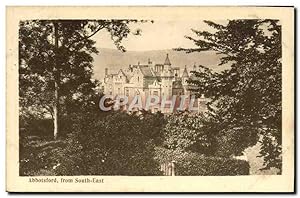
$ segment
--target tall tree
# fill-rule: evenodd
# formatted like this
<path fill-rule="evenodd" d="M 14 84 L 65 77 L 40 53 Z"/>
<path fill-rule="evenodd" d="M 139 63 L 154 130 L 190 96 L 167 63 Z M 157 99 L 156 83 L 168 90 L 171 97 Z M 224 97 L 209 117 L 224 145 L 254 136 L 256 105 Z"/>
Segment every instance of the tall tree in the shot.
<path fill-rule="evenodd" d="M 211 112 L 210 116 L 214 126 L 214 130 L 221 132 L 235 130 L 233 131 L 251 134 L 251 137 L 246 135 L 241 141 L 237 141 L 236 144 L 244 147 L 236 150 L 241 150 L 246 147 L 256 143 L 255 139 L 259 139 L 262 143 L 261 154 L 264 158 L 265 162 L 265 168 L 275 167 L 281 169 L 281 137 L 282 133 L 281 128 L 281 74 L 281 56 L 281 26 L 278 20 L 229 20 L 227 24 L 218 24 L 211 21 L 204 22 L 215 30 L 211 32 L 205 31 L 191 30 L 196 34 L 195 38 L 188 36 L 186 38 L 194 42 L 197 48 L 185 49 L 181 48 L 175 49 L 189 53 L 207 51 L 215 51 L 224 56 L 222 56 L 220 65 L 227 65 L 227 69 L 217 73 L 204 66 L 199 66 L 199 71 L 194 72 L 196 78 L 188 82 L 194 85 L 193 91 L 199 94 L 204 94 L 212 100 L 207 104 Z"/>
<path fill-rule="evenodd" d="M 53 133 L 55 139 L 59 134 L 59 120 L 62 113 L 61 105 L 68 99 L 77 98 L 85 85 L 98 83 L 91 80 L 93 61 L 92 54 L 98 52 L 92 37 L 101 30 L 107 30 L 110 34 L 113 42 L 119 50 L 125 51 L 125 49 L 121 44 L 122 39 L 127 37 L 131 32 L 128 24 L 132 22 L 139 22 L 136 20 L 31 20 L 27 21 L 21 21 L 19 27 L 19 72 L 20 100 L 21 112 L 48 112 L 51 116 L 54 122 L 54 129 Z"/>

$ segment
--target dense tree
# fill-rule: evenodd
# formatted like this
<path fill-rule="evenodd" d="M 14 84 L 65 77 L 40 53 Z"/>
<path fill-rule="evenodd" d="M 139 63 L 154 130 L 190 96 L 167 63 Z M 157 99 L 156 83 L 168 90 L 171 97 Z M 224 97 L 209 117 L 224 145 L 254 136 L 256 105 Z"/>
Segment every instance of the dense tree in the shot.
<path fill-rule="evenodd" d="M 235 143 L 236 151 L 240 151 L 254 144 L 258 139 L 262 142 L 261 154 L 264 158 L 265 162 L 265 168 L 275 167 L 281 169 L 281 137 L 282 133 L 281 128 L 281 85 L 282 81 L 281 62 L 281 26 L 277 20 L 229 20 L 227 24 L 219 24 L 209 21 L 204 22 L 216 31 L 211 32 L 205 31 L 191 30 L 196 34 L 196 38 L 187 36 L 186 38 L 194 42 L 196 48 L 188 49 L 180 48 L 176 50 L 182 50 L 188 53 L 207 51 L 214 51 L 223 55 L 220 64 L 228 67 L 221 72 L 215 72 L 204 66 L 199 66 L 199 71 L 194 72 L 195 78 L 189 81 L 193 85 L 193 91 L 199 95 L 204 94 L 212 100 L 208 104 L 213 128 L 220 133 L 229 134 L 231 138 L 245 136 L 241 139 L 236 138 Z"/>
<path fill-rule="evenodd" d="M 21 116 L 27 115 L 23 113 L 39 114 L 35 116 L 51 116 L 54 122 L 54 137 L 58 135 L 60 117 L 66 113 L 66 108 L 65 103 L 74 100 L 82 100 L 87 91 L 94 90 L 97 85 L 97 81 L 91 80 L 93 59 L 91 55 L 98 52 L 95 46 L 95 42 L 90 38 L 101 30 L 107 30 L 111 35 L 112 40 L 119 50 L 125 51 L 125 49 L 121 44 L 122 39 L 127 37 L 131 33 L 128 24 L 132 22 L 138 22 L 135 20 L 31 20 L 20 22 L 19 35 L 19 66 L 20 108 Z"/>
<path fill-rule="evenodd" d="M 203 114 L 195 114 L 195 115 L 188 113 L 184 112 L 184 113 L 173 114 L 168 116 L 166 120 L 167 122 L 164 128 L 164 133 L 165 135 L 163 144 L 165 148 L 172 150 L 191 151 L 203 154 L 214 155 L 214 150 L 212 147 L 214 140 L 214 133 L 205 129 L 205 125 L 206 119 Z"/>

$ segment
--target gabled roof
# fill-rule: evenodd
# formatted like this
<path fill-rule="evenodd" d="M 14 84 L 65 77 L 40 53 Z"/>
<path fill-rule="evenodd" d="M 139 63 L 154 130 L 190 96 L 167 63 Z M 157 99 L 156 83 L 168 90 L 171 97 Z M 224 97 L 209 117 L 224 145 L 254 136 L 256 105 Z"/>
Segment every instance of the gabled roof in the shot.
<path fill-rule="evenodd" d="M 119 74 L 115 74 L 117 75 L 122 74 L 125 78 L 126 82 L 128 82 L 130 78 L 130 76 L 126 75 L 126 74 L 121 68 L 118 73 Z"/>
<path fill-rule="evenodd" d="M 125 72 L 121 69 L 120 69 L 118 73 L 119 75 L 120 73 L 124 76 L 126 76 Z"/>
<path fill-rule="evenodd" d="M 158 79 L 155 79 L 153 83 L 151 84 L 155 85 L 158 85 L 159 84 Z"/>

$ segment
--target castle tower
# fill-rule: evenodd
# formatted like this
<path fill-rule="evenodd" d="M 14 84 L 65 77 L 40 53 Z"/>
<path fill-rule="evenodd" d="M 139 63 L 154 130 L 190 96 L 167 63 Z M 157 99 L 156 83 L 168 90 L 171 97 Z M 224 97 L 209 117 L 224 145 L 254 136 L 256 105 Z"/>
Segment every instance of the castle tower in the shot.
<path fill-rule="evenodd" d="M 171 63 L 168 55 L 167 53 L 166 58 L 164 64 L 164 69 L 161 76 L 162 94 L 162 96 L 169 98 L 172 96 L 172 87 L 174 75 L 172 70 L 171 69 Z"/>

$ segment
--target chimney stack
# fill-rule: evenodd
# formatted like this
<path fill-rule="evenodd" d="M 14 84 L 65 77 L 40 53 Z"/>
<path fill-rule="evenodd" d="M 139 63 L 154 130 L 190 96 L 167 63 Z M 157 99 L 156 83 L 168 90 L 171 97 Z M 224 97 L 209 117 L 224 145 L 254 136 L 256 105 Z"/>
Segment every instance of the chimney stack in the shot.
<path fill-rule="evenodd" d="M 109 75 L 108 74 L 108 68 L 105 68 L 105 76 Z"/>

